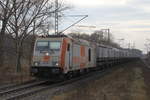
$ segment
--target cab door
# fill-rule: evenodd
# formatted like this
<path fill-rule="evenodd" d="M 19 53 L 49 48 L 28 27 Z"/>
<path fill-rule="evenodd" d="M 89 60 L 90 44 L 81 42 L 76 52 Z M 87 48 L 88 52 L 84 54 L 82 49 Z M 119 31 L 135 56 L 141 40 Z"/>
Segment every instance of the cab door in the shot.
<path fill-rule="evenodd" d="M 67 44 L 66 57 L 66 63 L 68 72 L 69 71 L 73 69 L 72 63 L 72 59 L 73 53 L 72 55 L 73 50 L 72 47 L 72 43 L 70 42 L 68 43 Z"/>

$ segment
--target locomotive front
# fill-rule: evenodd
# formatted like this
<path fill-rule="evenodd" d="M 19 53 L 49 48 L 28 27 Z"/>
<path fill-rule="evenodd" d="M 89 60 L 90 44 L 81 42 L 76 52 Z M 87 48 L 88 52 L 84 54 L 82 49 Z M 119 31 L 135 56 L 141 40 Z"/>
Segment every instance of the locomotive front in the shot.
<path fill-rule="evenodd" d="M 62 73 L 62 69 L 59 66 L 59 57 L 61 49 L 62 39 L 61 37 L 47 37 L 45 38 L 37 38 L 37 39 L 35 43 L 33 57 L 31 69 L 31 75 L 38 77 L 47 77 L 55 75 Z"/>

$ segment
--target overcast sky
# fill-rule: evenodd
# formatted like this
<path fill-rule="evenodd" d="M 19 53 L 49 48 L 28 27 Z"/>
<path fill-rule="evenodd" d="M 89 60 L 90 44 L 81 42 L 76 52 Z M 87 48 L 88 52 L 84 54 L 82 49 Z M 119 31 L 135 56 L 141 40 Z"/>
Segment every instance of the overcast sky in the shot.
<path fill-rule="evenodd" d="M 144 45 L 146 41 L 147 38 L 150 38 L 150 0 L 65 0 L 66 3 L 74 7 L 66 13 L 70 15 L 75 14 L 79 15 L 82 14 L 89 15 L 89 17 L 85 20 L 80 23 L 80 24 L 85 25 L 89 25 L 97 26 L 97 29 L 108 28 L 112 29 L 111 30 L 111 32 L 114 36 L 116 40 L 119 39 L 123 38 L 125 39 L 124 46 L 128 46 L 126 44 L 130 42 L 132 43 L 135 42 L 136 48 L 143 50 L 145 50 L 145 46 Z M 89 29 L 83 29 L 81 30 L 84 31 Z M 70 18 L 73 23 L 73 21 L 75 19 L 72 19 Z"/>

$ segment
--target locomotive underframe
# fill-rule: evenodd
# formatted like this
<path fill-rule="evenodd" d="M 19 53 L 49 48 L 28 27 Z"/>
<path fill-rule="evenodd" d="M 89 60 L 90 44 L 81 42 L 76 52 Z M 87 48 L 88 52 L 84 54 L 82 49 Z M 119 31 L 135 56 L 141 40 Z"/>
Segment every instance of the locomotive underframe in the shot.
<path fill-rule="evenodd" d="M 63 73 L 63 70 L 59 67 L 54 66 L 52 67 L 41 66 L 35 67 L 37 66 L 32 66 L 30 70 L 31 71 L 31 75 L 34 76 L 36 76 L 40 78 L 53 78 L 58 76 L 56 75 L 59 75 Z"/>

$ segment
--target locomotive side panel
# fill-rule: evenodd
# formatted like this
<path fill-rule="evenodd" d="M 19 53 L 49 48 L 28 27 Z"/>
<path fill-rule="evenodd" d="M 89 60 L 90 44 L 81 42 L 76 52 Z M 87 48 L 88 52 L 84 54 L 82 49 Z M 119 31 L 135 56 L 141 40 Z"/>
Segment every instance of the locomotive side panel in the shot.
<path fill-rule="evenodd" d="M 72 59 L 73 63 L 71 71 L 72 70 L 76 70 L 80 69 L 80 45 L 78 44 L 73 43 L 73 51 L 72 53 L 73 55 Z"/>
<path fill-rule="evenodd" d="M 77 70 L 84 69 L 92 67 L 95 67 L 96 65 L 96 60 L 94 59 L 96 59 L 95 55 L 96 57 L 95 52 L 96 52 L 95 47 L 89 44 L 88 45 L 82 42 L 83 43 L 79 43 L 73 42 L 72 49 L 73 47 L 72 58 L 72 62 L 73 62 L 72 66 L 70 70 Z"/>

